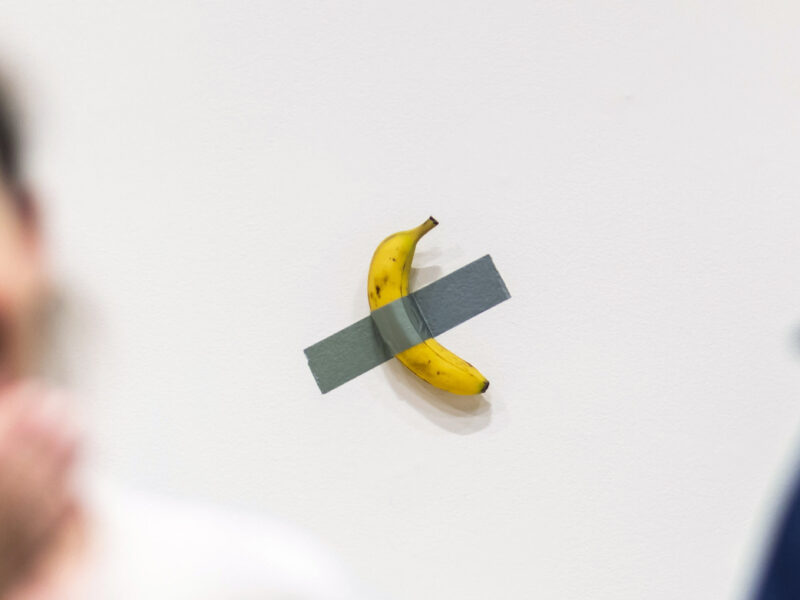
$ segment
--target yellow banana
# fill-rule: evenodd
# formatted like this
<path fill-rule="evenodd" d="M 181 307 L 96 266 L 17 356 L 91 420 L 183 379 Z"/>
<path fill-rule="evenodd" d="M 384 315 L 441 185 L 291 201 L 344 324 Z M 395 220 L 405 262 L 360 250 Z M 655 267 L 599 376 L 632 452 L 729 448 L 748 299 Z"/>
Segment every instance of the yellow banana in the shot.
<path fill-rule="evenodd" d="M 373 256 L 368 275 L 368 297 L 371 311 L 379 308 L 408 294 L 408 281 L 416 245 L 420 238 L 439 223 L 431 216 L 427 221 L 413 229 L 396 233 L 386 238 L 377 248 Z M 484 393 L 489 385 L 489 381 L 474 367 L 445 348 L 432 337 L 394 356 L 415 374 L 432 385 L 452 393 L 466 395 Z"/>

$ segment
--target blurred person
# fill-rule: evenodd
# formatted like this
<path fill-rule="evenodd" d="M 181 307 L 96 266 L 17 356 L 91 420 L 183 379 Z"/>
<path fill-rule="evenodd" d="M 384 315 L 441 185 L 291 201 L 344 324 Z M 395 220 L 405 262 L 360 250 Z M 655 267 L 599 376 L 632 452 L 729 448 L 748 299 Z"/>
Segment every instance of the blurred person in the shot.
<path fill-rule="evenodd" d="M 753 596 L 754 600 L 795 600 L 800 599 L 800 478 L 797 478 L 789 495 L 774 531 L 769 551 Z"/>
<path fill-rule="evenodd" d="M 44 349 L 42 332 L 52 291 L 47 274 L 40 214 L 22 175 L 18 124 L 5 87 L 0 88 L 0 600 L 99 599 L 191 599 L 254 598 L 335 599 L 355 597 L 352 587 L 338 565 L 316 542 L 281 522 L 258 516 L 235 513 L 132 491 L 103 482 L 87 486 L 76 485 L 80 438 L 68 420 L 66 396 L 35 378 L 37 359 Z"/>

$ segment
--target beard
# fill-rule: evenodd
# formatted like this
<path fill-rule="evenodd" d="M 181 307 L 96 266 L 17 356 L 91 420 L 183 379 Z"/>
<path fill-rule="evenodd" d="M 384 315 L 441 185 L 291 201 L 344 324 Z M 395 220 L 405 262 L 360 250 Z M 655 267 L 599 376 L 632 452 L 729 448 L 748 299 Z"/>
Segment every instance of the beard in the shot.
<path fill-rule="evenodd" d="M 26 355 L 23 330 L 23 323 L 16 317 L 9 315 L 7 311 L 0 311 L 0 384 L 5 384 L 25 376 L 25 355 Z"/>
<path fill-rule="evenodd" d="M 0 306 L 0 384 L 7 383 L 38 372 L 43 357 L 50 337 L 49 332 L 52 328 L 52 321 L 48 302 L 44 297 L 41 302 L 36 302 L 20 311 L 14 312 Z"/>

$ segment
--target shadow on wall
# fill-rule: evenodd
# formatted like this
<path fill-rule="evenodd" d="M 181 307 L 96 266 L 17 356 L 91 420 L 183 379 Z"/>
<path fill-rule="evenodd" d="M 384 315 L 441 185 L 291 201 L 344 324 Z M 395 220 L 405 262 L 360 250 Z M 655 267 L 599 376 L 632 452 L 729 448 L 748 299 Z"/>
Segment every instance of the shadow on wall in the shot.
<path fill-rule="evenodd" d="M 444 273 L 442 267 L 438 265 L 431 265 L 422 267 L 412 267 L 409 276 L 409 291 L 412 292 L 424 287 L 442 277 Z M 369 307 L 367 293 L 367 279 L 365 276 L 364 281 L 364 287 L 355 290 L 355 300 L 353 306 L 352 319 L 358 320 L 364 317 L 369 311 Z M 437 249 L 431 250 L 417 251 L 415 261 L 418 262 L 423 262 L 434 259 L 442 253 Z"/>
<path fill-rule="evenodd" d="M 395 358 L 380 367 L 385 369 L 387 380 L 397 395 L 430 421 L 443 429 L 456 434 L 467 435 L 477 432 L 488 426 L 491 421 L 492 408 L 489 399 L 490 391 L 482 395 L 466 396 L 456 395 L 434 387 L 413 374 Z"/>
<path fill-rule="evenodd" d="M 394 391 L 410 405 L 430 421 L 441 428 L 455 434 L 468 435 L 484 429 L 491 421 L 491 405 L 488 400 L 489 394 L 470 396 L 460 396 L 439 389 L 418 378 L 398 361 L 392 359 L 385 368 L 386 377 Z M 438 264 L 422 267 L 412 267 L 409 279 L 409 289 L 413 291 L 430 283 L 442 276 L 442 269 Z M 437 257 L 442 253 L 437 247 L 416 253 L 423 263 Z"/>
<path fill-rule="evenodd" d="M 484 429 L 491 421 L 492 408 L 489 399 L 490 392 L 481 395 L 469 396 L 460 396 L 438 389 L 415 376 L 398 361 L 393 359 L 378 368 L 384 369 L 388 381 L 395 393 L 431 422 L 449 432 L 462 435 L 468 435 Z M 412 267 L 409 279 L 409 291 L 414 291 L 434 281 L 442 276 L 443 270 L 438 264 L 418 268 Z M 442 253 L 439 249 L 434 248 L 416 254 L 423 262 L 435 258 Z M 357 292 L 356 308 L 362 303 L 368 310 L 366 289 Z M 359 309 L 355 308 L 357 318 L 361 318 Z"/>

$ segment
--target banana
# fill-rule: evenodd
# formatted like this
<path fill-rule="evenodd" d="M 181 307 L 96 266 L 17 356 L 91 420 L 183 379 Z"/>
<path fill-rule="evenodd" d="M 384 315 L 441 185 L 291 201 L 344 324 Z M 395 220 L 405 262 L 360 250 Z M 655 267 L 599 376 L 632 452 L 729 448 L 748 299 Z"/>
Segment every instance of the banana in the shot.
<path fill-rule="evenodd" d="M 410 271 L 417 243 L 422 236 L 439 223 L 431 216 L 427 221 L 413 229 L 396 233 L 386 238 L 376 249 L 371 262 L 368 278 L 368 297 L 371 311 L 407 295 Z M 476 368 L 441 345 L 432 337 L 394 356 L 416 375 L 434 386 L 455 394 L 468 395 L 483 393 L 488 389 L 489 382 Z"/>

